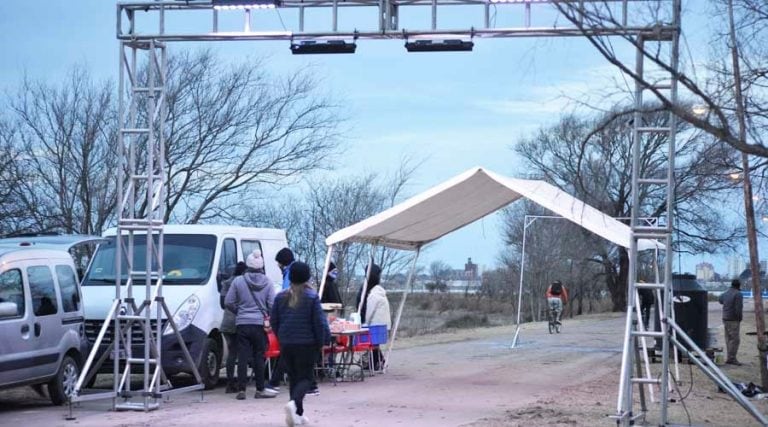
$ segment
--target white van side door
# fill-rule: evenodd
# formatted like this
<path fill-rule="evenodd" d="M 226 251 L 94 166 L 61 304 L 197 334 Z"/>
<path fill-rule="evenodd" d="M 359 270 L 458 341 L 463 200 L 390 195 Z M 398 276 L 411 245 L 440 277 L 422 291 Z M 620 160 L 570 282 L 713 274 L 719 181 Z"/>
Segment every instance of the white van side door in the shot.
<path fill-rule="evenodd" d="M 31 378 L 35 368 L 35 344 L 32 313 L 28 287 L 26 285 L 23 273 L 23 267 L 12 264 L 0 274 L 0 303 L 4 304 L 3 309 L 0 313 L 0 360 L 0 385 L 9 384 L 24 381 Z M 15 305 L 15 312 L 11 312 L 11 304 Z"/>

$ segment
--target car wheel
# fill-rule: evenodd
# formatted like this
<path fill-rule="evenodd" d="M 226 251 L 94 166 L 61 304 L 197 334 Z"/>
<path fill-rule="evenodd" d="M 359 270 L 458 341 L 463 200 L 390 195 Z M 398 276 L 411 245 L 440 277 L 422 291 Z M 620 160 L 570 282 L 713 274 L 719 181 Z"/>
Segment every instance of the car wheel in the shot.
<path fill-rule="evenodd" d="M 64 356 L 58 372 L 54 378 L 48 384 L 48 389 L 51 400 L 54 405 L 61 405 L 65 403 L 74 392 L 80 372 L 80 368 L 74 359 L 69 356 Z"/>
<path fill-rule="evenodd" d="M 214 339 L 208 338 L 203 347 L 201 354 L 202 357 L 198 366 L 198 370 L 201 376 L 202 382 L 207 390 L 213 389 L 218 383 L 220 375 L 220 371 L 221 351 Z"/>

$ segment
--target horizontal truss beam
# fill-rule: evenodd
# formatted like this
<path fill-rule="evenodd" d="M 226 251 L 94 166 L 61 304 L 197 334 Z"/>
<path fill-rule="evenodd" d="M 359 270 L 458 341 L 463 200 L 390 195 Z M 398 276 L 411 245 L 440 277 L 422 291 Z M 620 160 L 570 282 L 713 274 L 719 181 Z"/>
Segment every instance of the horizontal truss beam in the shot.
<path fill-rule="evenodd" d="M 292 18 L 298 18 L 298 23 L 291 28 L 272 29 L 262 28 L 251 30 L 251 11 L 216 11 L 210 2 L 166 1 L 149 2 L 120 2 L 117 6 L 117 38 L 124 41 L 143 42 L 150 40 L 161 42 L 243 41 L 321 39 L 374 40 L 436 38 L 582 37 L 586 35 L 601 36 L 643 36 L 647 38 L 670 37 L 678 28 L 666 22 L 654 22 L 639 24 L 609 22 L 603 27 L 579 28 L 572 26 L 552 8 L 544 10 L 540 7 L 553 4 L 554 0 L 492 2 L 481 0 L 411 0 L 407 1 L 389 0 L 286 0 L 281 2 L 278 10 L 291 10 L 291 16 L 281 16 L 281 21 L 292 22 Z M 484 16 L 483 24 L 449 29 L 438 28 L 437 19 L 438 9 L 446 6 L 466 6 L 479 8 L 480 16 Z M 202 31 L 176 32 L 167 28 L 166 21 L 171 14 L 177 22 L 183 11 L 210 11 L 209 19 L 201 19 Z M 412 6 L 431 7 L 432 19 L 422 27 L 398 28 L 402 9 Z M 364 8 L 376 10 L 380 19 L 355 19 L 353 28 L 338 29 L 338 11 L 343 8 Z M 591 5 L 606 5 L 626 11 L 629 5 L 672 3 L 668 0 L 573 0 L 584 7 Z M 328 31 L 316 29 L 318 23 L 313 21 L 314 31 L 305 31 L 305 9 L 331 9 L 333 19 L 327 22 Z M 519 26 L 496 28 L 492 15 L 505 8 L 512 8 L 522 13 L 524 24 Z M 229 17 L 239 12 L 245 20 L 241 30 L 230 31 L 220 28 L 219 21 L 225 16 Z M 548 17 L 544 25 L 532 25 L 531 18 L 533 9 Z M 139 18 L 159 23 L 157 30 L 147 30 L 145 26 L 136 25 Z M 261 10 L 253 11 L 254 15 L 272 12 Z"/>

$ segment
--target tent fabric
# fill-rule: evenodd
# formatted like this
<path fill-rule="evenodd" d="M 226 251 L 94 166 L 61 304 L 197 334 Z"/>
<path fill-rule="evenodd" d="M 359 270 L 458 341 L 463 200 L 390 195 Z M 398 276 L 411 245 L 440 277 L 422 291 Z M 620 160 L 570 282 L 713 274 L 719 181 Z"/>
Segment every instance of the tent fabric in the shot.
<path fill-rule="evenodd" d="M 544 181 L 511 178 L 496 174 L 480 167 L 475 167 L 380 213 L 334 233 L 326 239 L 326 244 L 330 246 L 344 241 L 375 244 L 400 249 L 415 250 L 447 234 L 486 216 L 522 198 L 526 198 L 594 233 L 618 245 L 629 248 L 631 238 L 631 228 Z M 662 248 L 663 244 L 649 240 L 640 240 L 638 244 L 640 250 Z"/>

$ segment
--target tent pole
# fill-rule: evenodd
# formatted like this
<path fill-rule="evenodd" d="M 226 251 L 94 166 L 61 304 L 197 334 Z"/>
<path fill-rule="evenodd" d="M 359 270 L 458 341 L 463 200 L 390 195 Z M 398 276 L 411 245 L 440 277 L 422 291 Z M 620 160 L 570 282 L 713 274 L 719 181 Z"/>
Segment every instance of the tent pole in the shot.
<path fill-rule="evenodd" d="M 326 278 L 329 272 L 330 263 L 334 248 L 334 245 L 327 246 L 328 247 L 322 275 L 320 285 L 318 290 L 318 294 L 322 300 L 323 293 L 326 283 Z"/>
<path fill-rule="evenodd" d="M 372 244 L 371 249 L 369 261 L 367 266 L 365 279 L 362 288 L 360 301 L 357 308 L 357 313 L 361 315 L 362 307 L 366 298 L 366 295 L 368 286 L 368 282 L 371 275 L 372 267 L 374 259 L 376 247 L 376 244 Z M 363 321 L 362 316 L 361 318 L 361 324 Z"/>
<path fill-rule="evenodd" d="M 411 285 L 413 281 L 416 267 L 416 264 L 420 254 L 420 245 L 416 250 L 416 251 L 409 274 L 400 304 L 398 310 L 393 328 L 392 329 L 392 335 L 387 349 L 387 353 L 383 369 L 385 373 L 391 359 L 390 357 L 397 334 L 398 329 L 406 300 Z"/>
<path fill-rule="evenodd" d="M 510 348 L 515 348 L 517 344 L 519 336 L 521 320 L 522 293 L 524 277 L 525 256 L 526 236 L 527 227 L 536 220 L 535 216 L 529 225 L 529 215 L 526 215 L 524 222 L 523 238 L 521 258 L 521 266 L 520 279 L 518 293 L 517 315 L 516 320 L 516 328 L 512 343 Z"/>

